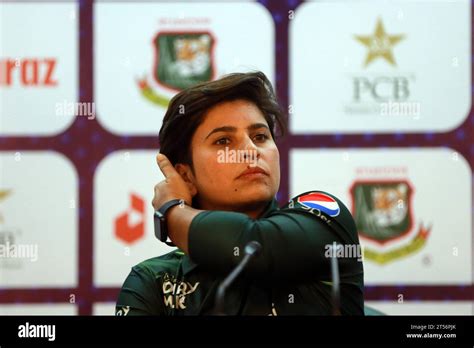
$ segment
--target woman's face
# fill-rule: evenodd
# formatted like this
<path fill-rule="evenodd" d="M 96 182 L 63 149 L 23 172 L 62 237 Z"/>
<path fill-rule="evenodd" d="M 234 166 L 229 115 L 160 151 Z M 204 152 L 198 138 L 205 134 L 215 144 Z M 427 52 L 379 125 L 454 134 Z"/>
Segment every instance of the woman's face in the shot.
<path fill-rule="evenodd" d="M 280 178 L 279 153 L 263 114 L 253 102 L 242 100 L 219 103 L 209 110 L 200 126 L 196 130 L 193 136 L 191 144 L 194 170 L 191 180 L 197 191 L 199 204 L 201 209 L 247 211 L 261 208 L 263 204 L 273 199 L 279 187 Z"/>

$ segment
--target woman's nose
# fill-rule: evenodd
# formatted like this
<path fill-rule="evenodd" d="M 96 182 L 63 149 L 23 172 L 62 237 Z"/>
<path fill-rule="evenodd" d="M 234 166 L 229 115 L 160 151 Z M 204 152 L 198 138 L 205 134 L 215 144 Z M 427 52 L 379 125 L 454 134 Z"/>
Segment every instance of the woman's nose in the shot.
<path fill-rule="evenodd" d="M 243 145 L 244 154 L 245 158 L 250 160 L 255 161 L 260 157 L 260 154 L 258 146 L 248 137 Z"/>

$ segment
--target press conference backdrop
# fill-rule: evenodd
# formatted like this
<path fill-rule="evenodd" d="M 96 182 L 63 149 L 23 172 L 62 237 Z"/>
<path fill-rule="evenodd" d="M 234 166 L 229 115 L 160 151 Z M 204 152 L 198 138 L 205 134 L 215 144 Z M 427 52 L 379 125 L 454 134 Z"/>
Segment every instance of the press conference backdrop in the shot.
<path fill-rule="evenodd" d="M 154 238 L 151 201 L 155 184 L 163 179 L 154 158 L 159 148 L 157 136 L 169 99 L 180 90 L 199 82 L 212 80 L 228 73 L 261 69 L 275 85 L 280 102 L 289 114 L 289 135 L 279 143 L 282 177 L 278 199 L 283 205 L 292 195 L 311 190 L 325 190 L 339 197 L 353 213 L 363 247 L 367 304 L 388 314 L 473 314 L 473 212 L 474 116 L 471 111 L 472 79 L 471 3 L 465 0 L 437 1 L 308 1 L 140 2 L 81 1 L 77 2 L 0 2 L 0 314 L 113 314 L 117 294 L 132 265 L 172 250 Z"/>

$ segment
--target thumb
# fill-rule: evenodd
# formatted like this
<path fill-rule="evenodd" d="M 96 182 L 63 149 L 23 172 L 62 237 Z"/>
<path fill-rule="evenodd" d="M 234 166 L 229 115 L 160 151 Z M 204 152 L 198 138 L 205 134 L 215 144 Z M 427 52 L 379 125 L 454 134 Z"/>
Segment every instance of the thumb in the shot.
<path fill-rule="evenodd" d="M 157 163 L 161 171 L 165 177 L 167 179 L 171 178 L 177 175 L 179 175 L 178 174 L 173 166 L 166 156 L 162 154 L 158 154 L 156 158 Z"/>

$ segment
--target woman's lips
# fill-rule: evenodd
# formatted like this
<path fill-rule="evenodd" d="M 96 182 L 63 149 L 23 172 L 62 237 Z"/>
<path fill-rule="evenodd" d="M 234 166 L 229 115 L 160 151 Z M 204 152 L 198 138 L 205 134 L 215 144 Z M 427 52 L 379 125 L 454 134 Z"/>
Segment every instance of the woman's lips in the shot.
<path fill-rule="evenodd" d="M 249 168 L 242 172 L 237 178 L 238 179 L 242 178 L 246 179 L 250 179 L 267 177 L 268 175 L 268 173 L 261 168 L 259 167 L 255 167 L 253 168 Z"/>

